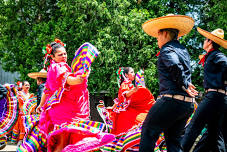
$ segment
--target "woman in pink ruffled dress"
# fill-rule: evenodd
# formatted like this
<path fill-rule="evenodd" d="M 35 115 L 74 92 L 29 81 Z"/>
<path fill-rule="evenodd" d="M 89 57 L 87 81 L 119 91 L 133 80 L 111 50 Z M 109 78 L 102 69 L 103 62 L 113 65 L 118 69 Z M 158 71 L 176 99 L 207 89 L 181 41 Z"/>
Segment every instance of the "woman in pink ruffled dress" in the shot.
<path fill-rule="evenodd" d="M 67 54 L 63 44 L 60 40 L 56 40 L 46 47 L 47 52 L 51 57 L 50 65 L 48 69 L 47 80 L 45 86 L 44 92 L 42 96 L 41 102 L 37 109 L 38 112 L 42 111 L 39 118 L 39 122 L 31 119 L 33 118 L 27 118 L 27 121 L 31 121 L 33 125 L 27 125 L 27 135 L 22 145 L 20 146 L 19 151 L 46 151 L 46 149 L 51 152 L 70 151 L 88 151 L 103 145 L 110 142 L 114 139 L 113 135 L 102 132 L 102 123 L 90 121 L 89 116 L 90 111 L 89 108 L 89 93 L 87 87 L 87 77 L 84 78 L 81 76 L 82 72 L 78 71 L 73 74 L 71 69 L 66 62 L 67 60 Z"/>

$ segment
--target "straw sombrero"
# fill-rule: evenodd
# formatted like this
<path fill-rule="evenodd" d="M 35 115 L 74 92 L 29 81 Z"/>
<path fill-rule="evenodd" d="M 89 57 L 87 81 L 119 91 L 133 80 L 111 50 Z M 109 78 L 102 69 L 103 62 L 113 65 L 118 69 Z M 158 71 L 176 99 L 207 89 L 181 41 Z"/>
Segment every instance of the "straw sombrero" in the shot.
<path fill-rule="evenodd" d="M 213 41 L 226 49 L 227 49 L 227 40 L 224 39 L 224 30 L 219 28 L 214 30 L 215 31 L 209 32 L 204 30 L 198 27 L 197 28 L 198 32 L 205 37 Z"/>
<path fill-rule="evenodd" d="M 155 18 L 145 22 L 142 26 L 143 30 L 149 35 L 153 37 L 157 37 L 160 29 L 168 29 L 166 28 L 178 29 L 179 31 L 178 37 L 180 37 L 190 32 L 194 25 L 194 21 L 191 17 L 183 15 L 179 15 L 169 14 L 169 15 L 161 17 Z"/>
<path fill-rule="evenodd" d="M 30 78 L 37 79 L 38 77 L 43 78 L 47 78 L 47 71 L 43 69 L 39 72 L 28 73 L 28 75 Z"/>

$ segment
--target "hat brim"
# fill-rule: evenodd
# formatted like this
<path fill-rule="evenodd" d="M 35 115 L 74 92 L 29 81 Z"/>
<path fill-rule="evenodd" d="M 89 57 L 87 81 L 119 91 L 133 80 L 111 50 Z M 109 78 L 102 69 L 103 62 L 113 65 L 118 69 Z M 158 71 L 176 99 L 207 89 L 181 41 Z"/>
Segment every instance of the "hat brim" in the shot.
<path fill-rule="evenodd" d="M 47 73 L 45 72 L 34 72 L 32 73 L 28 73 L 28 76 L 31 78 L 36 79 L 40 77 L 41 78 L 47 78 Z"/>
<path fill-rule="evenodd" d="M 174 29 L 178 29 L 179 31 L 178 37 L 180 37 L 189 33 L 193 27 L 194 25 L 194 21 L 191 17 L 183 15 L 172 15 L 170 16 L 165 16 L 149 20 L 150 21 L 145 22 L 142 26 L 143 30 L 149 35 L 157 38 L 159 30 L 164 29 L 170 28 Z"/>
<path fill-rule="evenodd" d="M 207 38 L 218 44 L 226 49 L 227 49 L 227 40 L 225 40 L 213 34 L 198 27 L 197 26 L 197 31 L 202 35 Z"/>

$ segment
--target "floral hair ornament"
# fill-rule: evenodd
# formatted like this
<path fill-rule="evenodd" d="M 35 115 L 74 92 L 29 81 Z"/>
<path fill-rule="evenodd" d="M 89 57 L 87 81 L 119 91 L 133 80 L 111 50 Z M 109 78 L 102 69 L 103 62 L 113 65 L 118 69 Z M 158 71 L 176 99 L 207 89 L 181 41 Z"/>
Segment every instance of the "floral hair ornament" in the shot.
<path fill-rule="evenodd" d="M 121 77 L 122 75 L 125 80 L 125 77 L 123 73 L 124 69 L 124 67 L 120 67 L 117 71 L 117 73 L 116 71 L 117 75 L 118 87 L 120 87 L 121 79 Z"/>
<path fill-rule="evenodd" d="M 22 82 L 18 81 L 16 82 L 18 91 L 20 91 L 22 88 Z"/>
<path fill-rule="evenodd" d="M 60 44 L 64 47 L 66 47 L 66 44 L 64 43 L 60 40 L 59 39 L 55 39 L 55 42 Z"/>
<path fill-rule="evenodd" d="M 50 44 L 48 44 L 42 48 L 42 51 L 44 55 L 45 53 L 43 64 L 44 69 L 47 70 L 47 68 L 49 65 L 48 66 L 48 61 L 52 60 L 51 59 L 50 57 L 52 50 L 52 48 Z"/>
<path fill-rule="evenodd" d="M 48 44 L 42 48 L 42 51 L 45 56 L 44 57 L 43 66 L 46 71 L 49 65 L 51 60 L 52 60 L 50 56 L 52 52 L 53 49 L 52 48 L 50 44 Z M 66 44 L 64 43 L 59 39 L 55 39 L 54 43 L 55 42 L 58 43 L 64 47 L 66 47 Z"/>

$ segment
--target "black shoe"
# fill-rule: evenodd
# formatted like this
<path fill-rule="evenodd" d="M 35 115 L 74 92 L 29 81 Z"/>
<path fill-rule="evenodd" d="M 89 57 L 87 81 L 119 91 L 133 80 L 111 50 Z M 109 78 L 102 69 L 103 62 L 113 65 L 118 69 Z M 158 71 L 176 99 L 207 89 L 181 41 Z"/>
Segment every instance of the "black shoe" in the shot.
<path fill-rule="evenodd" d="M 6 143 L 4 142 L 0 142 L 0 150 L 4 149 L 6 147 Z"/>

